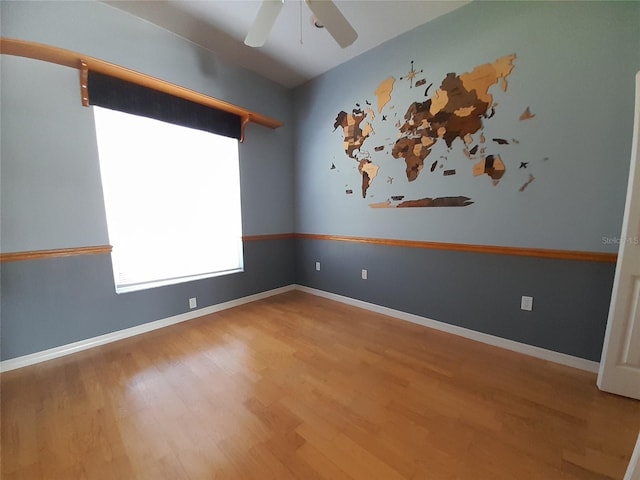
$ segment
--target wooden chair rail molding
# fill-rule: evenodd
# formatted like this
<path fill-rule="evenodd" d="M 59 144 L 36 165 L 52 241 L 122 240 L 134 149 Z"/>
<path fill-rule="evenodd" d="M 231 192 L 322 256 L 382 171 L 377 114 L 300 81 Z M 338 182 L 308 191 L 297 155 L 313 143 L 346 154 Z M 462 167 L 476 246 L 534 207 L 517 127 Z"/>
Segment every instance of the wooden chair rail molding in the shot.
<path fill-rule="evenodd" d="M 84 255 L 110 254 L 112 250 L 112 246 L 108 245 L 103 245 L 101 246 L 94 246 L 43 250 L 1 253 L 0 256 L 0 263 L 30 260 L 55 258 L 60 257 L 66 257 Z"/>
<path fill-rule="evenodd" d="M 88 69 L 93 71 L 134 83 L 178 97 L 237 115 L 242 118 L 242 135 L 241 142 L 244 138 L 244 129 L 247 123 L 253 123 L 273 129 L 280 128 L 284 124 L 277 120 L 232 104 L 156 78 L 142 73 L 95 58 L 68 50 L 39 43 L 2 37 L 0 41 L 0 53 L 5 54 L 35 59 L 78 69 L 80 71 L 81 97 L 83 105 L 87 106 L 86 83 Z"/>
<path fill-rule="evenodd" d="M 280 240 L 283 239 L 288 239 L 295 238 L 296 234 L 292 233 L 279 233 L 275 234 L 265 234 L 242 236 L 242 240 L 246 242 L 257 241 Z"/>
<path fill-rule="evenodd" d="M 617 253 L 608 253 L 529 248 L 449 243 L 443 242 L 436 242 L 401 240 L 376 238 L 328 235 L 295 233 L 295 238 L 331 241 L 336 241 L 371 244 L 390 246 L 467 252 L 531 257 L 542 258 L 585 261 L 605 263 L 616 263 Z"/>
<path fill-rule="evenodd" d="M 277 240 L 297 238 L 315 240 L 348 242 L 389 246 L 478 253 L 520 256 L 566 260 L 585 261 L 603 263 L 616 263 L 618 254 L 612 253 L 589 252 L 575 251 L 495 246 L 402 240 L 330 235 L 295 233 L 279 233 L 275 234 L 247 235 L 242 237 L 243 241 L 248 242 Z M 112 245 L 98 246 L 5 253 L 0 254 L 0 262 L 7 262 L 80 255 L 107 254 L 111 253 Z"/>

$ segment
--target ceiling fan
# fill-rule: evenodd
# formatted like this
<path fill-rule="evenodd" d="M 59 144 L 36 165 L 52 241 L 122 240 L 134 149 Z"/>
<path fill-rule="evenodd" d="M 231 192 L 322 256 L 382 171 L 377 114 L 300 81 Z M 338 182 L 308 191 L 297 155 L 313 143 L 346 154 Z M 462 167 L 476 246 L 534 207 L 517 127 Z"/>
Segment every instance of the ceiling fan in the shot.
<path fill-rule="evenodd" d="M 353 43 L 358 37 L 357 33 L 340 11 L 332 0 L 304 0 L 317 20 L 317 24 L 319 24 L 325 28 L 342 48 L 345 48 Z M 251 47 L 260 47 L 264 45 L 277 18 L 284 4 L 284 0 L 263 0 L 262 4 L 252 25 L 244 41 L 245 44 Z"/>

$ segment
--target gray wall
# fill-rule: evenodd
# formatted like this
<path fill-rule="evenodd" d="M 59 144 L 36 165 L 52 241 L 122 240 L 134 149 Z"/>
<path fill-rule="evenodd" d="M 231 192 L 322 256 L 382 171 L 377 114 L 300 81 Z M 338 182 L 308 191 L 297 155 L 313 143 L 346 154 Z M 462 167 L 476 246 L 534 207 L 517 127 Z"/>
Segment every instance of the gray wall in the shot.
<path fill-rule="evenodd" d="M 640 68 L 639 2 L 475 2 L 378 47 L 293 91 L 223 62 L 215 54 L 123 12 L 98 2 L 5 2 L 0 3 L 2 35 L 40 42 L 84 53 L 173 82 L 282 120 L 286 126 L 274 131 L 251 125 L 240 151 L 244 235 L 296 232 L 607 252 L 616 250 L 602 238 L 619 236 L 631 142 L 634 73 Z M 186 312 L 188 297 L 197 296 L 200 308 L 292 283 L 298 283 L 591 360 L 599 358 L 613 276 L 614 265 L 341 243 L 329 241 L 287 239 L 245 243 L 245 273 L 116 296 L 108 254 L 2 264 L 2 359 L 12 358 Z M 79 105 L 77 71 L 30 60 L 2 56 L 1 180 L 1 250 L 7 252 L 108 244 L 91 110 Z M 495 92 L 500 105 L 486 133 L 521 140 L 500 150 L 509 170 L 497 188 L 486 177 L 474 178 L 459 146 L 439 151 L 459 173 L 453 177 L 423 175 L 414 183 L 402 182 L 403 163 L 369 152 L 383 168 L 364 199 L 345 195 L 345 187 L 359 188 L 357 165 L 343 154 L 341 132 L 332 130 L 337 113 L 373 97 L 373 90 L 384 77 L 406 75 L 412 59 L 434 90 L 447 72 L 461 73 L 514 51 L 518 55 L 507 92 Z M 366 205 L 382 200 L 397 188 L 412 195 L 469 194 L 476 203 L 471 207 L 448 209 L 373 210 Z M 425 99 L 398 79 L 392 101 L 400 118 L 411 101 Z M 519 311 L 520 295 L 534 295 L 534 312 Z M 378 122 L 376 135 L 391 143 L 394 130 Z M 537 116 L 524 124 L 516 119 L 527 105 Z M 517 190 L 529 171 L 537 177 L 524 193 Z M 528 172 L 518 170 L 519 161 L 530 161 Z M 369 281 L 360 280 L 360 269 L 368 268 Z M 394 184 L 387 184 L 387 171 L 393 171 Z M 322 272 L 314 271 L 314 261 L 322 261 Z"/>
<path fill-rule="evenodd" d="M 288 232 L 293 230 L 292 204 L 293 194 L 291 92 L 251 72 L 224 64 L 212 53 L 166 31 L 100 2 L 9 2 L 0 3 L 2 36 L 44 43 L 97 57 L 256 111 L 283 121 L 285 126 L 275 131 L 252 125 L 247 128 L 247 142 L 240 147 L 243 215 L 243 231 L 245 235 Z M 105 223 L 92 112 L 79 104 L 78 75 L 76 70 L 27 59 L 3 55 L 2 60 L 2 97 L 3 105 L 2 144 L 4 181 L 2 187 L 3 222 L 1 246 L 3 252 L 108 243 Z"/>
<path fill-rule="evenodd" d="M 557 249 L 616 252 L 616 245 L 604 243 L 601 238 L 620 235 L 632 138 L 635 74 L 640 68 L 640 2 L 487 2 L 474 2 L 390 41 L 338 67 L 295 91 L 296 225 L 297 232 Z M 419 177 L 413 182 L 406 181 L 404 160 L 391 157 L 390 149 L 400 130 L 395 125 L 404 115 L 411 102 L 427 100 L 423 92 L 430 83 L 430 98 L 449 72 L 470 72 L 476 67 L 513 53 L 517 54 L 505 93 L 497 84 L 490 91 L 498 104 L 493 118 L 484 120 L 487 154 L 500 154 L 507 168 L 497 187 L 487 175 L 473 177 L 471 161 L 464 156 L 462 140 L 454 141 L 449 151 L 443 141 L 436 143 Z M 338 112 L 377 103 L 374 92 L 379 83 L 391 75 L 396 79 L 390 103 L 370 121 L 374 131 L 362 146 L 373 163 L 381 166 L 364 199 L 359 195 L 361 181 L 356 162 L 344 154 L 342 128 L 333 129 Z M 456 195 L 471 197 L 475 204 L 461 209 L 369 209 L 369 203 L 382 202 L 392 195 L 406 195 L 406 199 Z M 418 73 L 413 82 L 425 78 L 426 85 L 412 88 L 406 78 L 412 60 Z M 448 157 L 434 173 L 429 172 L 430 163 L 441 156 Z M 527 106 L 536 116 L 529 121 L 518 120 Z M 536 179 L 524 192 L 518 191 L 531 173 Z M 499 145 L 491 140 L 496 137 L 507 139 L 510 145 Z M 444 169 L 456 169 L 456 175 L 442 176 Z M 528 169 L 519 168 L 521 162 L 528 162 Z"/>
<path fill-rule="evenodd" d="M 295 91 L 296 231 L 302 233 L 615 253 L 617 245 L 606 240 L 620 235 L 632 139 L 635 74 L 640 68 L 640 2 L 487 2 L 475 2 L 390 41 L 338 67 Z M 299 240 L 296 276 L 298 283 L 437 320 L 592 360 L 599 360 L 615 265 L 367 245 L 317 240 Z M 474 177 L 460 139 L 449 148 L 438 142 L 415 182 L 406 181 L 403 159 L 393 159 L 389 152 L 398 135 L 397 127 L 411 102 L 426 100 L 425 87 L 431 83 L 430 98 L 448 72 L 463 73 L 514 52 L 517 56 L 504 93 L 497 85 L 490 90 L 498 104 L 494 118 L 484 120 L 487 154 L 499 152 L 508 169 L 496 187 L 488 176 Z M 342 128 L 333 129 L 338 112 L 377 103 L 374 92 L 378 84 L 390 75 L 396 78 L 391 100 L 382 112 L 366 119 L 375 130 L 361 147 L 380 170 L 363 198 L 359 195 L 361 179 L 356 161 L 344 154 Z M 368 204 L 385 201 L 391 194 L 412 198 L 466 195 L 476 203 L 464 208 L 372 209 Z M 416 89 L 405 79 L 412 60 L 426 84 Z M 456 175 L 444 177 L 441 169 L 429 173 L 430 162 L 442 156 L 445 169 L 456 169 Z M 520 311 L 521 295 L 534 296 L 534 312 Z M 525 122 L 518 119 L 528 105 L 536 117 Z M 518 191 L 531 172 L 536 179 L 522 192 Z M 503 147 L 490 140 L 497 136 L 511 142 Z M 362 281 L 359 272 L 366 267 L 370 279 Z M 313 270 L 316 260 L 323 264 L 320 273 Z M 529 162 L 527 169 L 519 169 L 520 162 Z"/>
<path fill-rule="evenodd" d="M 246 142 L 239 147 L 244 236 L 293 232 L 292 92 L 251 72 L 222 63 L 214 54 L 161 29 L 105 4 L 92 2 L 1 2 L 2 36 L 39 42 L 84 53 L 140 71 L 282 120 L 286 125 L 276 131 L 253 125 L 247 128 Z M 1 221 L 0 244 L 3 253 L 109 244 L 104 211 L 92 109 L 80 106 L 78 70 L 4 54 L 0 60 L 2 89 L 1 146 Z M 115 295 L 110 257 L 103 255 L 3 263 L 1 273 L 2 359 L 12 358 L 189 311 L 188 298 L 197 296 L 199 308 L 294 283 L 294 249 L 292 239 L 245 242 L 245 272 L 146 291 Z"/>
<path fill-rule="evenodd" d="M 492 335 L 599 362 L 604 335 L 615 266 L 611 264 L 434 250 L 405 247 L 393 247 L 345 242 L 302 239 L 297 242 L 296 280 L 300 284 Z M 533 311 L 521 311 L 520 302 L 521 295 L 534 296 Z M 368 280 L 361 280 L 361 269 L 367 269 Z M 321 271 L 315 271 L 315 261 L 321 262 Z"/>
<path fill-rule="evenodd" d="M 2 359 L 9 359 L 176 315 L 188 311 L 188 299 L 196 296 L 199 308 L 224 302 L 293 283 L 294 271 L 292 256 L 295 243 L 291 240 L 247 241 L 244 249 L 245 271 L 241 273 L 118 295 L 114 289 L 112 268 L 109 254 L 4 263 L 1 272 L 2 292 Z"/>

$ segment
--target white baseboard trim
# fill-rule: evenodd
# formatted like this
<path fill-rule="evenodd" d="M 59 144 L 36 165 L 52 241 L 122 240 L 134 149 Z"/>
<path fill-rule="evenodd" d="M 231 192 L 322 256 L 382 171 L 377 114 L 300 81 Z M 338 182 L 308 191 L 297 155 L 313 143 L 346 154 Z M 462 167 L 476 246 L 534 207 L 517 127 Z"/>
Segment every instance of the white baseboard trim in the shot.
<path fill-rule="evenodd" d="M 0 362 L 0 373 L 32 365 L 78 352 L 165 327 L 224 310 L 296 289 L 295 285 L 286 286 L 255 294 L 199 309 L 194 310 L 170 317 L 132 327 L 53 348 L 6 360 Z"/>
<path fill-rule="evenodd" d="M 457 326 L 382 306 L 325 291 L 299 285 L 295 285 L 295 289 L 308 293 L 392 317 L 449 333 L 537 358 L 594 373 L 598 372 L 600 363 L 530 345 Z"/>
<path fill-rule="evenodd" d="M 565 354 L 529 345 L 423 317 L 329 292 L 299 285 L 293 284 L 263 292 L 151 322 L 38 352 L 10 359 L 0 362 L 0 372 L 5 372 L 57 358 L 130 337 L 245 304 L 290 291 L 294 289 L 350 305 L 463 337 L 534 357 L 594 373 L 598 373 L 599 363 Z"/>

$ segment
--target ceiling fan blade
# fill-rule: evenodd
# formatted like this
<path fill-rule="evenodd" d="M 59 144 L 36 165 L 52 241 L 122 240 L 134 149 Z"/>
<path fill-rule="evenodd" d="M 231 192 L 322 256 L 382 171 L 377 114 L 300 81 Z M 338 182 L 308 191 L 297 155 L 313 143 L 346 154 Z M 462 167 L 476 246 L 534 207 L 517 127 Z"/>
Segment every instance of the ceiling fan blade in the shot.
<path fill-rule="evenodd" d="M 251 47 L 260 47 L 264 45 L 277 18 L 283 6 L 284 0 L 264 0 L 257 14 L 253 24 L 244 41 L 245 44 Z"/>
<path fill-rule="evenodd" d="M 333 1 L 329 0 L 305 0 L 311 11 L 342 48 L 345 48 L 353 43 L 357 39 L 358 35 L 351 25 L 337 7 Z"/>

